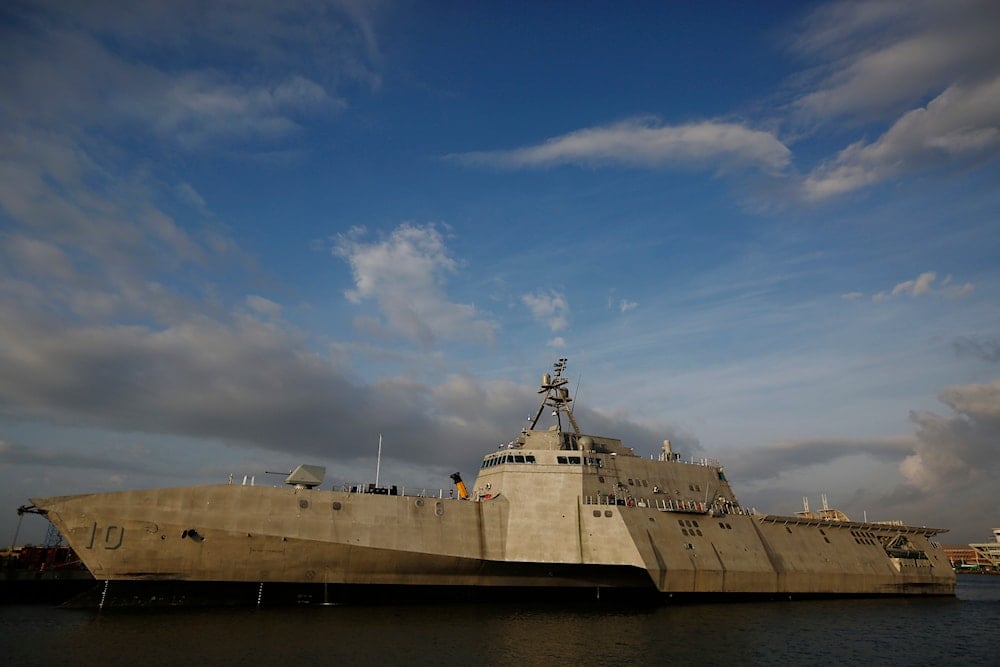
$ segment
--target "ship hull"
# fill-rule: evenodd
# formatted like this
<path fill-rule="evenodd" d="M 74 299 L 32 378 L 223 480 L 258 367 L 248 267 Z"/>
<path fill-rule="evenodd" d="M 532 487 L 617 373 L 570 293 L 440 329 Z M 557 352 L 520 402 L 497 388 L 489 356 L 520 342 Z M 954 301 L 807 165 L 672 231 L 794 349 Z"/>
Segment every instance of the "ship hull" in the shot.
<path fill-rule="evenodd" d="M 546 532 L 537 532 L 538 515 L 520 516 L 505 496 L 479 501 L 233 485 L 219 485 L 37 499 L 33 501 L 59 529 L 99 583 L 83 603 L 101 606 L 164 604 L 288 604 L 413 598 L 501 599 L 531 592 L 585 598 L 618 594 L 635 599 L 741 598 L 748 597 L 779 599 L 828 596 L 954 595 L 954 574 L 942 552 L 921 529 L 907 529 L 912 543 L 927 555 L 921 559 L 890 558 L 875 543 L 899 528 L 865 524 L 837 524 L 739 514 L 717 517 L 660 511 L 652 507 L 590 506 L 579 496 L 570 507 L 554 510 Z"/>

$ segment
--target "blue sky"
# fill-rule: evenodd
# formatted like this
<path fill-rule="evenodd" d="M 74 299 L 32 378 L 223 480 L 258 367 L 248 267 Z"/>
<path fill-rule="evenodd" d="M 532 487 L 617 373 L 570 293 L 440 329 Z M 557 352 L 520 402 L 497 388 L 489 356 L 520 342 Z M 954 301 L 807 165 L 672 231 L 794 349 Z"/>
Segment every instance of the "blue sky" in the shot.
<path fill-rule="evenodd" d="M 11 2 L 0 9 L 0 504 L 0 529 L 13 533 L 18 505 L 44 495 L 208 482 L 317 462 L 335 483 L 373 479 L 378 433 L 384 436 L 382 478 L 413 488 L 446 488 L 455 469 L 472 478 L 482 455 L 514 437 L 535 407 L 537 380 L 558 357 L 569 357 L 583 430 L 618 437 L 648 456 L 668 437 L 685 453 L 722 459 L 743 503 L 786 514 L 822 493 L 855 518 L 897 519 L 952 528 L 948 541 L 978 540 L 1000 521 L 995 480 L 1000 470 L 1000 46 L 1000 7 L 989 1 L 702 3 L 529 3 L 258 2 L 235 6 L 189 2 Z M 40 522 L 21 529 L 32 540 L 44 529 Z"/>

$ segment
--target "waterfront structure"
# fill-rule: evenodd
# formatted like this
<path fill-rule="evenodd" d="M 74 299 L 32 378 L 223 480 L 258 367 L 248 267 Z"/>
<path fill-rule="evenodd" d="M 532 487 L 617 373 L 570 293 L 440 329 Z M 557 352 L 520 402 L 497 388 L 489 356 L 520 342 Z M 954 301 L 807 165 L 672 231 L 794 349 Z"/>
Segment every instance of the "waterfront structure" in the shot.
<path fill-rule="evenodd" d="M 271 601 L 281 592 L 299 602 L 324 600 L 358 591 L 482 595 L 545 590 L 595 595 L 622 593 L 635 597 L 757 596 L 783 598 L 827 595 L 954 595 L 955 574 L 936 536 L 945 530 L 916 526 L 851 521 L 841 513 L 793 516 L 760 514 L 740 504 L 720 463 L 710 459 L 684 460 L 666 440 L 656 458 L 642 458 L 616 438 L 582 433 L 573 413 L 563 358 L 541 380 L 539 410 L 517 437 L 484 457 L 471 492 L 455 473 L 456 498 L 408 496 L 395 487 L 357 486 L 344 490 L 321 489 L 325 468 L 302 465 L 286 477 L 287 488 L 226 484 L 33 499 L 29 510 L 48 516 L 103 586 L 99 604 L 179 603 L 220 591 L 241 601 Z M 555 422 L 546 428 L 538 422 L 550 412 Z"/>
<path fill-rule="evenodd" d="M 958 571 L 968 571 L 983 572 L 990 571 L 994 564 L 987 558 L 983 556 L 975 549 L 968 545 L 944 545 L 945 553 L 953 567 Z"/>
<path fill-rule="evenodd" d="M 994 540 L 992 542 L 976 543 L 970 543 L 969 547 L 974 550 L 978 561 L 987 561 L 993 571 L 1000 571 L 1000 528 L 994 528 L 992 532 Z"/>

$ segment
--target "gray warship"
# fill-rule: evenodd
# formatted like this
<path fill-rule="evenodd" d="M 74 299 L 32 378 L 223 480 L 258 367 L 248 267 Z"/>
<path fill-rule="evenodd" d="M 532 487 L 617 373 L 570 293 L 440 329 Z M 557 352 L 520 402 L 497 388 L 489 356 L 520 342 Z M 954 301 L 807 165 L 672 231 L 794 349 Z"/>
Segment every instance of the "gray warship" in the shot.
<path fill-rule="evenodd" d="M 38 498 L 21 510 L 42 514 L 55 525 L 95 578 L 98 586 L 81 604 L 103 606 L 217 602 L 254 604 L 309 603 L 442 596 L 483 599 L 556 594 L 658 601 L 746 597 L 781 599 L 829 596 L 955 595 L 955 574 L 936 536 L 946 530 L 899 523 L 857 522 L 832 509 L 786 516 L 762 514 L 740 505 L 719 462 L 710 459 L 684 460 L 665 440 L 658 455 L 645 459 L 619 439 L 582 433 L 572 409 L 564 358 L 542 377 L 538 411 L 512 442 L 486 454 L 470 490 L 456 472 L 453 497 L 408 495 L 393 487 L 360 486 L 337 490 L 322 489 L 325 468 L 303 464 L 287 475 L 285 486 L 226 484 Z M 552 426 L 539 427 L 543 415 L 554 417 Z"/>

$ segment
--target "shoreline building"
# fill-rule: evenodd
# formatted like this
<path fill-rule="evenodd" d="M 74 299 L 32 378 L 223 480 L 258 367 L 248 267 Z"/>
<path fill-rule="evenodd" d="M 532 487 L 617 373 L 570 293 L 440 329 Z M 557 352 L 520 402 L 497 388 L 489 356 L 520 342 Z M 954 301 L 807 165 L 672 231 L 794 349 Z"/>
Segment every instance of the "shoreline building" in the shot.
<path fill-rule="evenodd" d="M 972 543 L 965 545 L 953 545 L 944 547 L 947 556 L 952 564 L 957 570 L 976 571 L 1000 572 L 1000 528 L 994 528 L 992 532 L 994 540 L 992 542 Z"/>

